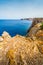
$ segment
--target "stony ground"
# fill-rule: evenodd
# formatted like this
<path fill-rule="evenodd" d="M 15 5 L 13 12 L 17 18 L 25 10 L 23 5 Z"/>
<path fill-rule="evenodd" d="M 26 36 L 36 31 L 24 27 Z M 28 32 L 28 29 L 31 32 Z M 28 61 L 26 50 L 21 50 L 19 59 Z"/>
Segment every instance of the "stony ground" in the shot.
<path fill-rule="evenodd" d="M 0 36 L 0 65 L 43 65 L 43 30 L 39 30 L 39 26 L 38 26 L 39 24 L 37 24 L 35 27 L 36 27 L 31 29 L 31 31 L 30 31 L 31 33 L 29 34 L 30 36 L 27 36 L 27 37 L 21 36 L 21 35 L 16 35 L 17 36 L 11 37 L 7 32 L 3 32 L 2 36 Z M 39 30 L 36 34 L 36 30 Z M 38 28 L 36 28 L 38 26 Z M 35 32 L 33 33 L 33 31 Z M 34 30 L 35 29 L 35 30 Z M 32 32 L 31 32 L 32 31 Z M 31 34 L 31 35 L 30 34 Z"/>

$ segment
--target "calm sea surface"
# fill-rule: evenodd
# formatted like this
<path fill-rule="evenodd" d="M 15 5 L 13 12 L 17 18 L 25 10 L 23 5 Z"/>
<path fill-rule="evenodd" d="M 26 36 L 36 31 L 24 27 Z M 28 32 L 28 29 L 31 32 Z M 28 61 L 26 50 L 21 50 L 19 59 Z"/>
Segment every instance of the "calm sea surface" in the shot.
<path fill-rule="evenodd" d="M 17 34 L 22 35 L 26 35 L 26 34 L 32 23 L 31 21 L 25 20 L 0 20 L 0 35 L 4 32 L 2 31 L 7 31 L 11 36 L 15 36 Z"/>

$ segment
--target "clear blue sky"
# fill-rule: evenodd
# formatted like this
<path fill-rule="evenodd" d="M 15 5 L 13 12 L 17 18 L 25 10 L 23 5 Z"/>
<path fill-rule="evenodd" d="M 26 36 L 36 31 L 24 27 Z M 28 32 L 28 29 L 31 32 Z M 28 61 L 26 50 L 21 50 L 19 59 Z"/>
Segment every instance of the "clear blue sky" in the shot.
<path fill-rule="evenodd" d="M 35 17 L 43 17 L 43 0 L 0 0 L 0 19 L 17 19 L 22 18 Z"/>

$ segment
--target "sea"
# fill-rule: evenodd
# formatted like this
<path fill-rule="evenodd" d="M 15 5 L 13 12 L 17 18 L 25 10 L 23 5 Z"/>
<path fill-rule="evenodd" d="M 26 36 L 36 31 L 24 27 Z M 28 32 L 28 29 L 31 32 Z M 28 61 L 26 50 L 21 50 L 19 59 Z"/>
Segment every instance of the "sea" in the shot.
<path fill-rule="evenodd" d="M 32 21 L 28 20 L 0 20 L 0 37 L 4 31 L 8 32 L 11 36 L 14 36 L 18 34 L 24 36 L 28 33 L 27 32 L 31 26 L 32 25 Z"/>

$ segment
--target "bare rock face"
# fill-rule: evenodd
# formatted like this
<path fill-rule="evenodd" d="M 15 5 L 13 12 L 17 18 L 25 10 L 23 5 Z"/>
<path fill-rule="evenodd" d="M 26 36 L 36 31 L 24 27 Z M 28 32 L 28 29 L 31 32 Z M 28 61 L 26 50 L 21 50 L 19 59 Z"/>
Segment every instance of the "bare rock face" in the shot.
<path fill-rule="evenodd" d="M 37 31 L 40 29 L 41 23 L 39 23 L 37 24 L 31 28 L 29 32 L 27 34 L 27 38 L 28 36 L 35 39 L 35 37 L 34 37 Z"/>
<path fill-rule="evenodd" d="M 43 30 L 40 30 L 40 26 L 41 24 L 37 24 L 37 25 L 35 25 L 35 29 L 36 31 L 34 31 L 34 28 L 32 28 L 32 32 L 30 34 L 32 35 L 33 34 L 32 39 L 31 39 L 31 36 L 30 37 L 24 37 L 24 36 L 16 35 L 17 36 L 11 37 L 7 32 L 4 32 L 0 38 L 0 65 L 43 65 Z M 36 37 L 36 38 L 33 38 L 33 37 Z M 39 39 L 38 37 L 40 37 Z M 34 31 L 34 34 L 33 31 Z M 42 36 L 42 39 L 41 39 Z M 39 31 L 37 32 L 37 31 Z M 36 33 L 37 33 L 37 34 Z M 33 39 L 33 40 L 32 40 Z M 35 39 L 35 40 L 34 40 Z"/>
<path fill-rule="evenodd" d="M 39 37 L 39 38 L 43 38 L 43 36 L 41 36 L 41 34 L 43 35 L 43 29 L 41 29 L 42 24 L 43 22 L 41 23 L 36 23 L 38 24 L 34 23 L 37 24 L 32 27 L 31 28 L 29 32 L 28 32 L 26 36 L 32 38 L 33 40 L 37 39 L 35 38 L 39 36 L 37 35 L 40 35 Z"/>
<path fill-rule="evenodd" d="M 37 24 L 43 22 L 43 18 L 33 18 L 32 22 L 33 20 L 32 27 Z"/>
<path fill-rule="evenodd" d="M 39 44 L 37 40 L 35 41 L 31 41 L 33 40 L 29 41 L 31 40 L 25 37 L 21 36 L 16 35 L 18 36 L 13 37 L 11 41 L 10 42 L 12 45 L 12 47 L 9 51 L 7 55 L 7 56 L 9 59 L 9 65 L 43 65 L 43 54 L 41 52 L 40 48 L 38 44 Z"/>
<path fill-rule="evenodd" d="M 0 35 L 0 65 L 8 65 L 9 59 L 7 58 L 7 54 L 9 47 L 10 49 L 10 44 L 9 46 L 8 42 L 11 38 L 11 37 L 5 30 L 2 35 L 1 37 Z"/>
<path fill-rule="evenodd" d="M 36 24 L 41 23 L 43 22 L 43 18 L 31 18 L 27 19 L 32 21 L 32 24 L 30 28 L 27 32 L 28 34 L 30 30 L 32 30 L 30 29 L 36 25 Z"/>
<path fill-rule="evenodd" d="M 2 35 L 2 38 L 6 40 L 6 41 L 10 41 L 8 40 L 11 39 L 11 37 L 8 32 L 4 31 Z"/>

